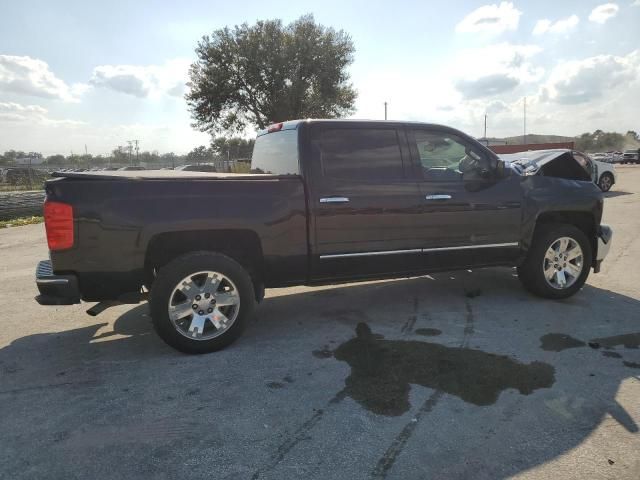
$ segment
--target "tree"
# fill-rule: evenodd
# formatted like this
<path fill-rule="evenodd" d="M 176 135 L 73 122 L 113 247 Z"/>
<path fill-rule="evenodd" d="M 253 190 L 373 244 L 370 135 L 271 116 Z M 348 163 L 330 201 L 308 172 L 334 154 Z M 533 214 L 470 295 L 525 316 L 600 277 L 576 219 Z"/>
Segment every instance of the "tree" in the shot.
<path fill-rule="evenodd" d="M 52 155 L 47 157 L 46 162 L 49 165 L 63 165 L 67 162 L 64 156 L 60 154 L 55 154 L 57 155 Z"/>
<path fill-rule="evenodd" d="M 240 137 L 219 137 L 213 139 L 211 145 L 211 151 L 216 155 L 220 157 L 232 159 L 249 159 L 251 158 L 255 141 L 252 139 L 248 140 Z"/>
<path fill-rule="evenodd" d="M 186 159 L 188 163 L 196 163 L 196 164 L 208 162 L 212 160 L 212 156 L 210 151 L 204 146 L 198 146 L 200 147 L 195 147 L 192 151 L 187 154 Z"/>
<path fill-rule="evenodd" d="M 204 36 L 196 47 L 197 61 L 191 65 L 186 99 L 196 127 L 205 132 L 242 131 L 249 125 L 261 129 L 272 123 L 297 118 L 338 118 L 353 112 L 356 93 L 349 81 L 349 76 L 346 69 L 353 61 L 354 44 L 348 34 L 316 24 L 312 15 L 305 15 L 285 27 L 280 20 L 259 21 L 251 26 L 245 23 L 232 29 L 228 27 L 214 31 L 211 36 Z"/>
<path fill-rule="evenodd" d="M 625 136 L 619 133 L 613 132 L 605 132 L 601 130 L 597 130 L 592 133 L 585 133 L 576 138 L 576 149 L 588 152 L 604 152 L 617 150 L 621 150 L 625 148 Z"/>

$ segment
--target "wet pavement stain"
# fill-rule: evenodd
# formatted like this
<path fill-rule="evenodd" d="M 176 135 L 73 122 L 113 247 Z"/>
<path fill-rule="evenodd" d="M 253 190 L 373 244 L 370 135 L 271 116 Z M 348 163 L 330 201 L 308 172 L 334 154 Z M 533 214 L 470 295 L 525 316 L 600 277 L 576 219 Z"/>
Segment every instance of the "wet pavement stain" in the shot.
<path fill-rule="evenodd" d="M 541 337 L 541 348 L 546 351 L 553 351 L 558 352 L 567 349 L 581 347 L 585 346 L 585 342 L 579 340 L 565 334 L 557 333 L 550 333 Z"/>
<path fill-rule="evenodd" d="M 426 336 L 438 336 L 442 334 L 442 331 L 438 329 L 432 328 L 419 328 L 421 329 L 416 329 L 415 332 L 417 335 Z"/>
<path fill-rule="evenodd" d="M 628 349 L 636 349 L 640 348 L 640 333 L 628 333 L 630 334 L 625 334 L 608 337 L 593 339 L 592 342 L 597 343 L 606 348 L 612 348 L 618 346 L 622 346 Z"/>
<path fill-rule="evenodd" d="M 272 381 L 274 382 L 269 382 L 266 384 L 268 388 L 273 389 L 282 389 L 284 386 L 284 384 L 280 382 Z"/>
<path fill-rule="evenodd" d="M 602 354 L 604 357 L 615 358 L 622 358 L 622 355 L 616 352 L 610 351 L 603 351 Z"/>
<path fill-rule="evenodd" d="M 397 416 L 409 411 L 409 391 L 413 383 L 456 396 L 467 402 L 481 406 L 494 404 L 503 390 L 513 388 L 526 395 L 540 388 L 550 388 L 555 381 L 554 368 L 550 365 L 540 362 L 524 364 L 508 357 L 462 347 L 449 347 L 438 344 L 416 341 L 388 340 L 373 334 L 367 324 L 359 323 L 356 328 L 356 336 L 339 346 L 334 352 L 334 357 L 349 364 L 352 372 L 345 381 L 344 393 L 369 410 L 377 414 L 389 416 Z"/>
<path fill-rule="evenodd" d="M 623 359 L 623 356 L 619 353 L 611 351 L 620 345 L 626 349 L 636 349 L 640 348 L 640 332 L 636 333 L 631 333 L 593 339 L 587 342 L 574 338 L 566 334 L 556 333 L 546 334 L 540 338 L 542 350 L 558 352 L 570 348 L 583 347 L 587 345 L 592 349 L 597 350 L 601 348 L 605 349 L 602 353 L 603 357 Z M 626 361 L 621 362 L 625 367 L 634 368 L 640 368 L 640 363 Z"/>

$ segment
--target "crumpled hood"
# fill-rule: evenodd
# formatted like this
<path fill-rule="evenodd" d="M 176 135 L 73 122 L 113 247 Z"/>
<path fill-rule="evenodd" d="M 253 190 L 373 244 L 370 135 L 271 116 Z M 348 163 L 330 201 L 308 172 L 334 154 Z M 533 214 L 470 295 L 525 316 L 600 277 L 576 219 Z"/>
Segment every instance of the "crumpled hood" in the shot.
<path fill-rule="evenodd" d="M 510 154 L 503 154 L 499 155 L 499 158 L 508 163 L 517 167 L 518 171 L 523 175 L 534 175 L 538 173 L 543 166 L 571 152 L 570 150 L 564 149 L 556 149 L 554 150 L 547 150 L 529 151 Z"/>

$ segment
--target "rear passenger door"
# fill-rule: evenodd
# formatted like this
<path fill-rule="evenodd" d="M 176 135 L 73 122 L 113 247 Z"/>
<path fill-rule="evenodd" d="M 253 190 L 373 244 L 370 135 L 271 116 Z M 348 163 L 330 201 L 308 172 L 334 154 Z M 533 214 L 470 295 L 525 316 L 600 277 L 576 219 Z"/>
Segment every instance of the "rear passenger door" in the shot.
<path fill-rule="evenodd" d="M 314 252 L 312 270 L 316 279 L 368 277 L 366 276 L 409 271 L 415 267 L 420 255 L 421 240 L 416 233 L 416 221 L 421 209 L 421 198 L 419 188 L 411 169 L 411 163 L 404 129 L 391 125 L 357 126 L 319 123 L 311 126 L 308 157 L 312 168 L 310 198 L 312 251 Z"/>

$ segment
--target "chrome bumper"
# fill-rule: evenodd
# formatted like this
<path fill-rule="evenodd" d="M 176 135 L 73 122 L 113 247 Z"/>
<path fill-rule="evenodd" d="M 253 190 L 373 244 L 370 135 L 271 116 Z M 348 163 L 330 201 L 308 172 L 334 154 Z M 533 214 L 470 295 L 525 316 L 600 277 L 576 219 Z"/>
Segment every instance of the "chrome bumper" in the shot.
<path fill-rule="evenodd" d="M 36 284 L 40 294 L 36 297 L 36 301 L 42 305 L 68 305 L 80 303 L 80 294 L 76 275 L 55 275 L 50 260 L 39 261 L 36 271 Z"/>

